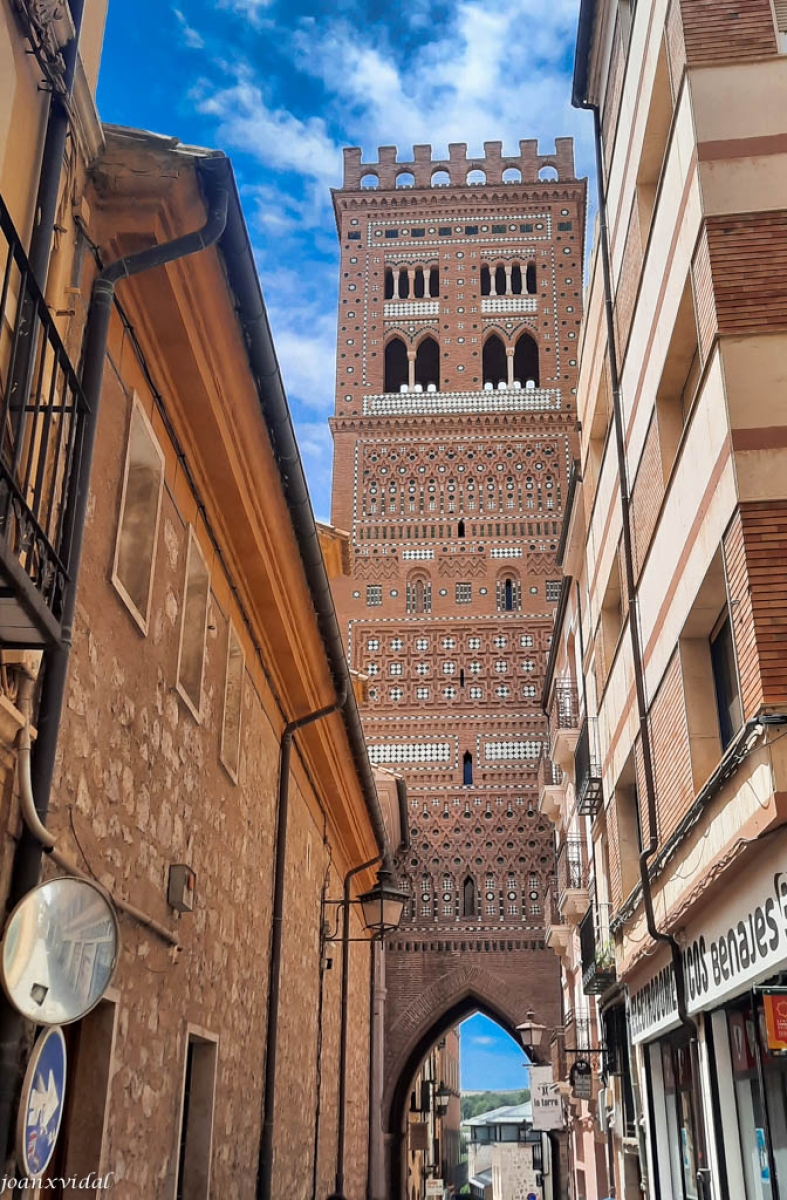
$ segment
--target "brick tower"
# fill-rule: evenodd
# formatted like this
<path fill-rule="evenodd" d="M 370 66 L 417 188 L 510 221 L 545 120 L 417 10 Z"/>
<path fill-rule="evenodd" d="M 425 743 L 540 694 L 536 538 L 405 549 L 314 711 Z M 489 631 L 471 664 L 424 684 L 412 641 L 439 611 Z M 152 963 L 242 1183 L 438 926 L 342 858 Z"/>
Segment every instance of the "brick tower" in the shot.
<path fill-rule="evenodd" d="M 586 181 L 575 179 L 572 139 L 560 138 L 554 154 L 539 155 L 536 141 L 521 142 L 518 156 L 503 157 L 501 143 L 485 143 L 483 158 L 468 159 L 465 144 L 450 145 L 448 161 L 433 161 L 430 145 L 415 146 L 413 162 L 398 162 L 395 147 L 380 147 L 377 163 L 364 164 L 359 149 L 345 150 L 344 185 L 333 194 L 341 251 L 334 448 L 333 523 L 351 532 L 352 572 L 337 586 L 336 601 L 353 667 L 370 678 L 363 723 L 373 761 L 405 775 L 413 846 L 398 867 L 412 897 L 401 928 L 386 950 L 385 1119 L 394 1135 L 401 1125 L 401 1099 L 421 1055 L 447 1025 L 479 1007 L 512 1030 L 531 1006 L 547 1025 L 559 1022 L 557 960 L 544 946 L 544 895 L 555 860 L 551 832 L 537 810 L 536 770 L 545 730 L 539 700 L 560 576 L 555 564 L 572 447 L 581 305 Z"/>

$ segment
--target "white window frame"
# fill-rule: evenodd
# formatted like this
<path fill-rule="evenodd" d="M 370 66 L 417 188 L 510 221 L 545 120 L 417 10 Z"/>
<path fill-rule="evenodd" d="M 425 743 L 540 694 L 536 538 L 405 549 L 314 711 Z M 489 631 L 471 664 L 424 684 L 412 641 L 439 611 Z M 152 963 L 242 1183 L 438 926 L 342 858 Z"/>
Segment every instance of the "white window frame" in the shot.
<path fill-rule="evenodd" d="M 229 620 L 227 650 L 220 750 L 220 760 L 233 782 L 237 784 L 240 764 L 240 753 L 243 716 L 243 694 L 245 678 L 245 652 L 240 638 L 232 621 Z M 237 701 L 237 733 L 235 739 L 234 753 L 229 753 L 227 720 L 231 678 L 230 674 L 234 647 L 240 659 Z"/>
<path fill-rule="evenodd" d="M 189 525 L 189 534 L 182 602 L 181 623 L 178 654 L 176 690 L 197 721 L 201 721 L 202 697 L 205 670 L 207 623 L 211 591 L 210 570 L 201 548 L 193 526 Z M 206 594 L 202 635 L 202 651 L 200 664 L 198 706 L 195 706 L 194 701 L 187 691 L 181 680 L 181 671 L 183 663 L 184 637 L 185 632 L 189 582 L 193 554 L 199 555 L 206 574 Z"/>
<path fill-rule="evenodd" d="M 149 418 L 136 392 L 134 391 L 127 433 L 123 479 L 111 579 L 112 584 L 126 606 L 132 618 L 143 634 L 147 635 L 149 622 L 161 513 L 165 471 L 165 456 Z M 130 461 L 134 423 L 138 418 L 160 463 L 160 473 L 153 530 L 151 563 L 144 612 L 137 606 L 118 574 L 122 537 L 128 490 Z"/>

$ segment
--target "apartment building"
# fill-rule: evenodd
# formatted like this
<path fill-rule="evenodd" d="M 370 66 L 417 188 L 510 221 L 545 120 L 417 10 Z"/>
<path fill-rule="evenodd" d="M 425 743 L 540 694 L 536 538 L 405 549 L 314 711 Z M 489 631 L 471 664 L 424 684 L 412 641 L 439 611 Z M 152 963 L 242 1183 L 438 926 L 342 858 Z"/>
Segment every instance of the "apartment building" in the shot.
<path fill-rule="evenodd" d="M 560 551 L 564 579 L 543 701 L 550 716 L 550 757 L 542 762 L 541 806 L 556 822 L 563 869 L 549 939 L 562 944 L 564 989 L 591 1021 L 600 1101 L 586 1115 L 594 1138 L 606 1143 L 610 1194 L 674 1199 L 787 1196 L 787 1080 L 781 1012 L 787 969 L 785 782 L 787 540 L 787 281 L 787 140 L 787 10 L 771 0 L 656 0 L 651 4 L 582 0 L 574 76 L 574 104 L 591 111 L 597 146 L 600 208 L 586 299 L 577 401 L 581 435 Z M 577 1173 L 576 1194 L 593 1195 L 591 1185 Z"/>

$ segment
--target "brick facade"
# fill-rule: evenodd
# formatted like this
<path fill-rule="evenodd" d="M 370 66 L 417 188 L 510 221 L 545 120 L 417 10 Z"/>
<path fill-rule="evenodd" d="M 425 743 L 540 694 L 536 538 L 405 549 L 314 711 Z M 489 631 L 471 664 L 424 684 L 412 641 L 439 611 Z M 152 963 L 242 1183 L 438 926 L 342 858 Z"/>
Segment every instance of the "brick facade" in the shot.
<path fill-rule="evenodd" d="M 464 146 L 452 146 L 446 162 L 432 161 L 428 147 L 416 147 L 414 163 L 396 163 L 394 150 L 382 148 L 377 163 L 363 165 L 358 150 L 347 150 L 344 187 L 334 193 L 341 251 L 333 508 L 333 523 L 351 533 L 352 571 L 335 590 L 352 666 L 370 678 L 363 722 L 373 761 L 403 773 L 408 785 L 412 846 L 398 866 L 411 897 L 398 938 L 386 951 L 386 1121 L 404 1073 L 441 1021 L 483 1008 L 512 1030 L 531 1006 L 550 1025 L 558 1020 L 557 963 L 544 945 L 543 905 L 554 861 L 551 835 L 536 806 L 536 768 L 545 732 L 539 701 L 557 591 L 555 560 L 572 449 L 577 342 L 581 316 L 585 182 L 574 179 L 571 141 L 558 138 L 556 155 L 538 156 L 534 143 L 523 142 L 518 157 L 501 158 L 499 143 L 486 143 L 484 159 L 467 159 Z M 386 346 L 398 337 L 409 369 L 426 337 L 439 344 L 439 378 L 385 377 Z M 506 355 L 486 371 L 495 388 L 484 387 L 484 342 L 496 334 Z M 537 362 L 516 348 L 523 335 L 536 348 Z M 557 181 L 538 181 L 545 168 L 557 168 Z M 486 183 L 465 182 L 472 171 L 486 172 Z M 450 184 L 431 186 L 440 171 L 450 172 Z"/>

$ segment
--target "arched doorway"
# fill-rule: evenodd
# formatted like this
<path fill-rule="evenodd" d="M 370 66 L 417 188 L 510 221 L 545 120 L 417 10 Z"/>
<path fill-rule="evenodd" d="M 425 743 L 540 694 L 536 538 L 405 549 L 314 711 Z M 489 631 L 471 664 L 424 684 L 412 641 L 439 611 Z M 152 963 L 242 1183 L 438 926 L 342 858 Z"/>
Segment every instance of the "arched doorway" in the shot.
<path fill-rule="evenodd" d="M 427 1088 L 422 1098 L 414 1089 L 414 1084 L 420 1080 L 420 1069 L 435 1047 L 462 1022 L 475 1014 L 480 1014 L 490 1019 L 518 1045 L 519 1040 L 515 1026 L 520 1023 L 519 1012 L 509 1011 L 509 1004 L 498 1004 L 471 987 L 465 994 L 448 1005 L 429 1027 L 423 1030 L 413 1041 L 399 1069 L 397 1079 L 387 1098 L 387 1114 L 383 1114 L 388 1150 L 387 1177 L 389 1200 L 408 1200 L 411 1183 L 408 1170 L 407 1138 L 414 1098 L 422 1113 L 429 1100 L 431 1084 L 427 1078 Z M 526 1077 L 523 1071 L 522 1088 L 527 1086 Z M 522 1050 L 523 1065 L 527 1057 Z M 555 1154 L 553 1158 L 557 1162 L 559 1156 Z"/>

